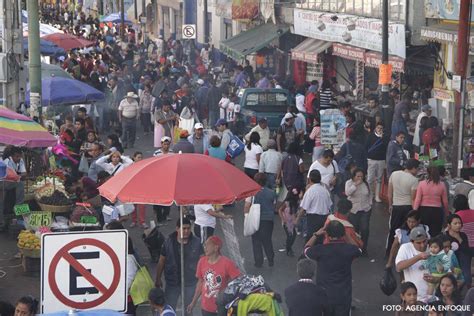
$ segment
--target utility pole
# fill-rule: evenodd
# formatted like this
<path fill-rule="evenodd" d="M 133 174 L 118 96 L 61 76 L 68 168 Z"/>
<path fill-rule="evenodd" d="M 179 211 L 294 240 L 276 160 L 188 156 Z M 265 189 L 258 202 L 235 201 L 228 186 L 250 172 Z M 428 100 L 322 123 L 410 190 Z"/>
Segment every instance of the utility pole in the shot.
<path fill-rule="evenodd" d="M 134 0 L 134 14 L 135 20 L 138 20 L 138 0 Z"/>
<path fill-rule="evenodd" d="M 125 32 L 125 15 L 124 4 L 124 0 L 121 0 L 120 3 L 120 10 L 121 20 L 120 35 L 123 41 L 124 38 Z"/>
<path fill-rule="evenodd" d="M 209 43 L 209 29 L 208 10 L 208 0 L 203 0 L 204 12 L 204 43 L 207 44 Z"/>
<path fill-rule="evenodd" d="M 37 0 L 27 0 L 28 24 L 28 45 L 29 67 L 30 100 L 30 109 L 32 116 L 36 114 L 36 110 L 40 122 L 42 122 L 42 111 L 41 96 L 42 90 L 41 71 L 40 48 L 39 23 L 39 6 Z"/>
<path fill-rule="evenodd" d="M 146 43 L 146 38 L 147 38 L 146 34 L 147 30 L 146 29 L 146 25 L 147 21 L 146 20 L 147 16 L 146 7 L 146 1 L 144 0 L 141 1 L 142 9 L 142 16 L 144 19 L 143 23 L 142 21 L 141 21 L 143 28 L 142 27 L 143 38 L 143 42 Z"/>
<path fill-rule="evenodd" d="M 463 140 L 462 138 L 464 125 L 463 119 L 465 86 L 469 48 L 470 24 L 471 0 L 461 0 L 459 18 L 458 34 L 457 61 L 455 68 L 457 75 L 461 76 L 461 92 L 455 92 L 455 107 L 453 131 L 453 145 L 452 168 L 453 176 L 458 176 L 460 170 L 463 166 L 463 156 L 462 158 Z"/>
<path fill-rule="evenodd" d="M 390 108 L 389 97 L 389 89 L 390 87 L 388 83 L 384 83 L 381 87 L 381 113 L 382 119 L 385 129 L 385 134 L 390 138 L 391 130 L 391 124 L 393 116 L 393 109 Z M 383 0 L 382 13 L 382 64 L 388 66 L 389 64 L 389 50 L 388 46 L 389 40 L 388 28 L 389 22 L 388 7 L 388 0 Z"/>

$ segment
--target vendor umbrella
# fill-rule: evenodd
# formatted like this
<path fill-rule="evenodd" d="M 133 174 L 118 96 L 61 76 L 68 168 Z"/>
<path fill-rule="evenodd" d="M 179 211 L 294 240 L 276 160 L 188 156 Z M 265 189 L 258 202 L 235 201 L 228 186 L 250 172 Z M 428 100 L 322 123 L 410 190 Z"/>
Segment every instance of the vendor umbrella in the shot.
<path fill-rule="evenodd" d="M 57 45 L 52 42 L 44 40 L 45 39 L 40 39 L 40 52 L 42 55 L 51 56 L 55 56 L 66 55 L 66 51 L 62 48 L 57 46 Z M 23 50 L 26 54 L 28 51 L 28 37 L 24 37 L 23 40 Z"/>
<path fill-rule="evenodd" d="M 62 48 L 67 51 L 78 48 L 82 48 L 92 46 L 96 43 L 86 40 L 70 34 L 60 33 L 51 34 L 41 37 L 45 40 L 52 42 L 58 46 Z"/>
<path fill-rule="evenodd" d="M 260 186 L 241 171 L 225 161 L 199 154 L 169 154 L 150 158 L 135 163 L 110 179 L 99 188 L 100 194 L 112 202 L 119 200 L 123 203 L 167 205 L 175 204 L 180 206 L 180 217 L 182 226 L 183 210 L 182 206 L 198 204 L 229 204 L 256 194 L 261 190 Z M 184 315 L 186 308 L 184 304 L 184 273 L 181 273 L 181 299 Z M 184 271 L 184 256 L 181 256 L 181 271 Z M 184 253 L 184 247 L 181 242 L 181 253 Z"/>
<path fill-rule="evenodd" d="M 49 64 L 41 62 L 41 76 L 42 78 L 53 77 L 61 77 L 66 78 L 73 79 L 73 76 L 67 72 L 62 68 L 59 66 L 51 64 Z M 24 66 L 28 74 L 29 67 L 29 65 L 28 61 L 24 61 Z"/>
<path fill-rule="evenodd" d="M 106 16 L 101 19 L 101 22 L 105 22 L 105 23 L 109 22 L 114 23 L 121 23 L 121 13 L 112 13 Z M 124 14 L 124 23 L 128 24 L 132 24 L 133 23 L 129 20 L 128 19 L 126 14 Z"/>
<path fill-rule="evenodd" d="M 17 146 L 33 148 L 40 147 L 47 147 L 55 145 L 57 142 L 56 138 L 52 135 L 42 126 L 30 118 L 12 111 L 4 107 L 0 107 L 0 143 Z"/>
<path fill-rule="evenodd" d="M 105 97 L 104 93 L 85 83 L 77 80 L 61 77 L 50 77 L 42 79 L 42 88 L 41 101 L 43 106 L 54 105 L 63 105 L 88 104 L 97 101 L 103 100 Z M 30 99 L 30 89 L 28 84 L 27 89 L 25 103 L 29 105 Z"/>

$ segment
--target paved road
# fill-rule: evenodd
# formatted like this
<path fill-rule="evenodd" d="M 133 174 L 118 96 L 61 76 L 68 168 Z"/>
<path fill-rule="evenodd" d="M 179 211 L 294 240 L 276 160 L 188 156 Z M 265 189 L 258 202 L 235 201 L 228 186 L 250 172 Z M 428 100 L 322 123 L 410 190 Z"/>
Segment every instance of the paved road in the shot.
<path fill-rule="evenodd" d="M 383 260 L 385 239 L 387 231 L 388 215 L 383 205 L 378 204 L 373 211 L 371 220 L 369 244 L 369 257 L 357 259 L 353 264 L 353 304 L 355 308 L 352 315 L 382 315 L 382 304 L 393 304 L 399 302 L 398 295 L 387 297 L 379 290 L 379 283 L 383 270 L 384 264 Z M 275 221 L 275 227 L 273 235 L 274 247 L 276 249 L 275 266 L 271 268 L 265 263 L 263 268 L 258 269 L 253 266 L 253 257 L 251 239 L 243 236 L 243 217 L 242 213 L 243 203 L 238 201 L 233 207 L 225 208 L 225 212 L 234 216 L 235 231 L 238 239 L 241 254 L 244 259 L 246 272 L 250 274 L 261 274 L 275 291 L 280 292 L 296 280 L 296 257 L 290 258 L 283 252 L 276 251 L 284 246 L 285 234 L 277 217 Z M 23 273 L 19 259 L 12 259 L 16 252 L 16 241 L 3 232 L 0 236 L 0 270 L 7 272 L 4 277 L 0 274 L 0 300 L 5 300 L 13 302 L 23 295 L 31 294 L 39 298 L 40 280 L 39 276 L 28 276 Z M 128 229 L 139 254 L 149 262 L 149 254 L 141 239 L 142 229 L 136 227 Z M 152 150 L 153 135 L 138 139 L 135 150 L 141 150 L 146 157 L 152 156 Z M 174 206 L 171 213 L 173 220 L 163 227 L 162 231 L 166 235 L 171 232 L 178 217 L 178 209 Z M 301 252 L 303 245 L 303 239 L 300 235 L 295 244 L 294 249 L 297 254 Z M 151 206 L 147 211 L 147 220 L 153 219 Z M 149 263 L 149 267 L 155 275 L 155 265 Z M 236 164 L 241 166 L 243 157 L 239 157 Z M 217 233 L 223 236 L 219 223 Z M 134 150 L 128 150 L 126 154 L 133 154 Z M 224 248 L 224 254 L 228 254 Z"/>

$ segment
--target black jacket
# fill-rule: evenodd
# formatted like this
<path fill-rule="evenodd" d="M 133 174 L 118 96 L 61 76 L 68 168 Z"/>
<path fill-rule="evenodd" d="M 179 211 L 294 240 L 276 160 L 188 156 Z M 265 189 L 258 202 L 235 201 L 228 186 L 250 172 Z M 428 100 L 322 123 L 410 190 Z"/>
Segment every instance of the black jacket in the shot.
<path fill-rule="evenodd" d="M 367 148 L 367 155 L 368 159 L 375 160 L 381 160 L 385 161 L 386 159 L 386 154 L 388 143 L 388 139 L 385 137 L 381 137 L 383 138 L 377 137 L 374 132 L 370 133 L 367 139 L 366 150 Z"/>
<path fill-rule="evenodd" d="M 328 300 L 325 290 L 321 287 L 313 283 L 298 282 L 285 289 L 285 301 L 289 311 L 288 316 L 322 316 L 325 305 Z"/>

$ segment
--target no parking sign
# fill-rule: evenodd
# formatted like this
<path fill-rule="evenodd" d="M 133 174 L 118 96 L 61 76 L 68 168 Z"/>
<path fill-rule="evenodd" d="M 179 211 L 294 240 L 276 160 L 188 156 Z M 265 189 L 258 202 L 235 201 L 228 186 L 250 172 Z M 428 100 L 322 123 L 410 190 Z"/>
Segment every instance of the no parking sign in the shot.
<path fill-rule="evenodd" d="M 86 232 L 52 233 L 42 235 L 41 276 L 41 301 L 42 313 L 49 313 L 73 309 L 79 310 L 96 309 L 107 309 L 125 312 L 127 305 L 127 287 L 126 283 L 128 244 L 128 232 L 124 230 L 116 231 L 102 231 Z"/>

